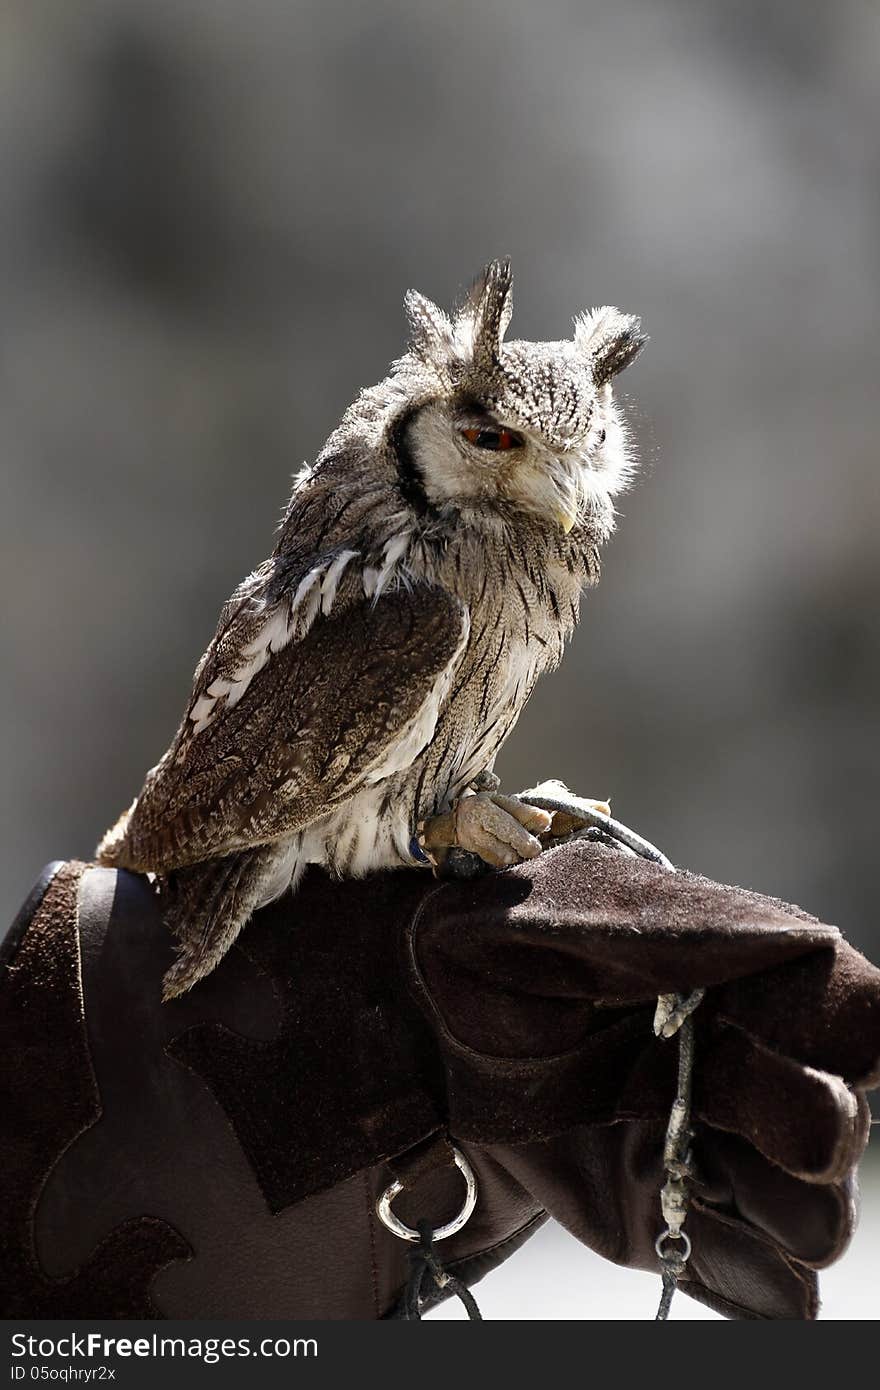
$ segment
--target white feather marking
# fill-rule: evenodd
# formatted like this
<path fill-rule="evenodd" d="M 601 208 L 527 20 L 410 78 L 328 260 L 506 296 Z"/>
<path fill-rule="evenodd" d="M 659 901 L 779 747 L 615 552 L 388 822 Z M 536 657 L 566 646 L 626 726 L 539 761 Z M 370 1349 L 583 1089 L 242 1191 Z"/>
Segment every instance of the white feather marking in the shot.
<path fill-rule="evenodd" d="M 268 660 L 268 651 L 277 652 L 289 643 L 292 632 L 292 624 L 285 604 L 283 603 L 273 610 L 272 615 L 258 634 L 244 650 L 243 654 L 248 660 L 248 668 L 251 661 L 257 659 L 262 655 Z M 238 671 L 235 678 L 240 680 L 244 677 Z"/>
<path fill-rule="evenodd" d="M 254 678 L 265 666 L 272 655 L 284 649 L 296 634 L 303 635 L 308 631 L 319 611 L 328 612 L 345 565 L 357 552 L 343 552 L 328 564 L 315 565 L 300 581 L 291 604 L 283 600 L 270 609 L 256 635 L 241 651 L 242 661 L 229 677 L 217 677 L 207 688 L 206 692 L 192 707 L 188 716 L 193 725 L 193 733 L 200 733 L 214 718 L 217 701 L 225 697 L 227 708 L 232 708 L 239 702 Z M 332 587 L 327 585 L 332 575 Z"/>
<path fill-rule="evenodd" d="M 344 550 L 332 561 L 325 574 L 321 586 L 321 611 L 325 616 L 330 613 L 336 594 L 339 582 L 346 567 L 351 560 L 357 557 L 358 552 L 353 550 Z"/>
<path fill-rule="evenodd" d="M 296 591 L 291 607 L 291 615 L 296 615 L 298 626 L 301 632 L 307 631 L 314 619 L 320 599 L 320 588 L 315 586 L 325 570 L 323 565 L 317 565 L 310 570 L 301 581 Z"/>
<path fill-rule="evenodd" d="M 212 720 L 216 700 L 205 695 L 194 704 L 189 713 L 189 718 L 194 724 L 193 733 L 200 733 Z"/>
<path fill-rule="evenodd" d="M 242 679 L 230 682 L 227 689 L 227 708 L 233 708 L 241 699 L 253 678 L 266 663 L 268 659 L 268 653 L 264 652 L 254 662 Z"/>
<path fill-rule="evenodd" d="M 208 687 L 207 694 L 217 699 L 225 694 L 228 708 L 232 708 L 239 702 L 253 679 L 267 663 L 271 653 L 277 652 L 289 643 L 292 629 L 286 606 L 283 602 L 271 611 L 271 615 L 248 645 L 242 649 L 243 663 L 238 666 L 229 679 L 219 678 Z"/>
<path fill-rule="evenodd" d="M 299 633 L 304 636 L 310 629 L 320 610 L 321 604 L 321 585 L 315 582 L 309 591 L 301 606 L 298 614 L 299 626 Z"/>
<path fill-rule="evenodd" d="M 384 548 L 382 566 L 378 573 L 372 596 L 376 599 L 380 596 L 392 576 L 397 565 L 410 546 L 413 534 L 409 531 L 405 531 L 387 541 Z"/>
<path fill-rule="evenodd" d="M 288 606 L 284 600 L 268 610 L 267 617 L 256 636 L 241 650 L 243 659 L 229 677 L 219 676 L 207 688 L 202 697 L 190 709 L 189 718 L 193 725 L 193 733 L 200 734 L 213 718 L 218 701 L 224 697 L 229 710 L 238 704 L 253 678 L 259 674 L 274 652 L 281 652 L 292 638 L 296 623 Z M 296 600 L 301 599 L 307 581 L 313 582 L 322 571 L 319 567 L 307 574 L 296 592 Z"/>
<path fill-rule="evenodd" d="M 193 733 L 200 733 L 213 720 L 218 700 L 225 698 L 228 709 L 239 702 L 253 679 L 273 655 L 285 648 L 295 636 L 304 636 L 310 629 L 319 613 L 329 614 L 336 597 L 340 581 L 348 564 L 359 555 L 355 550 L 343 550 L 328 562 L 316 564 L 301 579 L 290 605 L 283 601 L 271 608 L 254 638 L 241 650 L 242 661 L 229 677 L 217 677 L 190 709 L 188 717 L 193 726 Z M 393 537 L 384 547 L 382 569 L 366 568 L 363 575 L 364 591 L 367 596 L 378 597 L 410 543 L 411 533 L 405 532 Z"/>

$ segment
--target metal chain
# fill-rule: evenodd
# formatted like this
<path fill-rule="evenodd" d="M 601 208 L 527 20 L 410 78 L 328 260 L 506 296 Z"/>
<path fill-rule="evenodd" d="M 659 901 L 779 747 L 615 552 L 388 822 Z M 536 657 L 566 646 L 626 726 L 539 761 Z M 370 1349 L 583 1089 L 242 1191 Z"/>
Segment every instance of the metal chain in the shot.
<path fill-rule="evenodd" d="M 662 994 L 658 1000 L 654 1023 L 655 1036 L 666 1039 L 678 1033 L 679 1046 L 677 1090 L 671 1109 L 665 1137 L 663 1156 L 666 1179 L 660 1195 L 660 1205 L 665 1226 L 655 1242 L 655 1249 L 661 1266 L 662 1294 L 655 1320 L 667 1320 L 675 1290 L 684 1273 L 691 1254 L 691 1241 L 684 1228 L 689 1202 L 689 1182 L 693 1175 L 691 1147 L 692 1137 L 691 1114 L 694 1056 L 694 1031 L 693 1012 L 704 997 L 705 989 L 699 988 L 687 996 Z"/>

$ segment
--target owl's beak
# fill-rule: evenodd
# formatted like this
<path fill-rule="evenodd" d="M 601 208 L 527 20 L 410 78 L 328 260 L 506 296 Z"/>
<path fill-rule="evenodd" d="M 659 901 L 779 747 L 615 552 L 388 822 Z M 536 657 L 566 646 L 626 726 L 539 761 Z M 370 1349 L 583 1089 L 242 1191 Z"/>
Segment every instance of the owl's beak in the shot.
<path fill-rule="evenodd" d="M 577 519 L 577 510 L 571 507 L 562 506 L 555 512 L 554 517 L 562 530 L 566 535 L 570 533 Z"/>

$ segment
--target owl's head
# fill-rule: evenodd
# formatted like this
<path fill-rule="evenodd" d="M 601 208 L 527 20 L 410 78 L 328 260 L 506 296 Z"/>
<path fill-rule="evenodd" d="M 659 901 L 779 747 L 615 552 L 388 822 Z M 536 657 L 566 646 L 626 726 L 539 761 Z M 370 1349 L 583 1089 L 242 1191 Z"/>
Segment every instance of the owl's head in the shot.
<path fill-rule="evenodd" d="M 571 340 L 540 343 L 503 340 L 512 313 L 512 279 L 509 261 L 492 261 L 459 309 L 449 316 L 421 294 L 411 290 L 405 301 L 412 334 L 408 354 L 397 366 L 405 376 L 414 375 L 424 384 L 418 402 L 404 415 L 397 431 L 397 445 L 416 484 L 431 507 L 479 516 L 481 512 L 526 513 L 569 530 L 595 509 L 608 509 L 610 499 L 624 487 L 631 469 L 624 430 L 612 396 L 612 379 L 634 360 L 644 343 L 638 319 L 606 306 L 576 317 Z"/>

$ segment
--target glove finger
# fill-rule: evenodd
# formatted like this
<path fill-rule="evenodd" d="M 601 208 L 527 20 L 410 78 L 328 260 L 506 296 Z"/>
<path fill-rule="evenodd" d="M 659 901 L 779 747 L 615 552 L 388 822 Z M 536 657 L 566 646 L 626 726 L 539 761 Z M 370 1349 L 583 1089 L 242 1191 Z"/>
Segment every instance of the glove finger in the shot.
<path fill-rule="evenodd" d="M 791 1258 L 812 1268 L 823 1268 L 839 1258 L 851 1239 L 857 1216 L 857 1188 L 853 1174 L 833 1185 L 808 1184 L 787 1174 L 761 1156 L 752 1146 L 735 1136 L 703 1130 L 696 1141 L 694 1151 L 696 1174 L 693 1187 L 693 1200 L 703 1209 L 713 1210 L 731 1220 L 738 1219 L 763 1232 Z"/>
<path fill-rule="evenodd" d="M 816 1184 L 840 1181 L 855 1166 L 867 1142 L 870 1118 L 864 1096 L 851 1090 L 841 1078 L 772 1051 L 729 1024 L 721 1024 L 711 1018 L 698 1019 L 693 1084 L 693 1113 L 696 1121 L 745 1139 L 770 1161 L 795 1176 Z M 664 1120 L 675 1092 L 678 1048 L 672 1040 L 646 1045 L 632 1061 L 619 1090 L 616 1114 L 623 1120 Z M 621 1051 L 618 1073 L 627 1060 Z"/>
<path fill-rule="evenodd" d="M 660 1190 L 664 1180 L 662 1160 L 664 1125 L 655 1121 L 581 1126 L 549 1141 L 492 1147 L 487 1151 L 573 1235 L 601 1255 L 618 1264 L 660 1273 L 654 1243 L 662 1228 Z M 686 1228 L 692 1243 L 692 1254 L 681 1289 L 726 1316 L 737 1318 L 813 1318 L 818 1307 L 815 1273 L 787 1257 L 772 1236 L 747 1225 L 740 1215 L 717 1210 L 702 1203 L 702 1194 L 693 1200 Z M 823 1190 L 799 1184 L 796 1189 L 801 1214 Z M 725 1180 L 719 1179 L 711 1193 L 723 1199 Z"/>
<path fill-rule="evenodd" d="M 788 1259 L 776 1245 L 757 1231 L 719 1213 L 705 1210 L 693 1202 L 686 1225 L 692 1244 L 692 1252 L 686 1274 L 679 1287 L 684 1292 L 728 1318 L 759 1320 L 811 1320 L 817 1316 L 819 1304 L 816 1274 L 805 1266 Z"/>
<path fill-rule="evenodd" d="M 770 1050 L 729 1025 L 703 1034 L 704 1042 L 698 1056 L 694 1082 L 694 1114 L 712 1127 L 744 1137 L 764 1156 L 790 1174 L 812 1183 L 832 1183 L 842 1179 L 854 1168 L 868 1140 L 869 1114 L 865 1100 L 848 1088 L 840 1077 L 801 1064 Z"/>
<path fill-rule="evenodd" d="M 864 1095 L 853 1092 L 841 1078 L 772 1051 L 729 1023 L 719 1023 L 710 1015 L 702 1018 L 696 1013 L 694 1080 L 694 1119 L 745 1139 L 771 1162 L 809 1183 L 831 1183 L 842 1179 L 856 1165 L 868 1139 L 870 1118 Z M 646 1045 L 629 1060 L 622 1050 L 613 1063 L 621 1079 L 616 1108 L 617 1118 L 635 1120 L 666 1119 L 677 1084 L 678 1047 L 672 1039 Z"/>
<path fill-rule="evenodd" d="M 880 970 L 841 939 L 829 950 L 816 952 L 743 981 L 735 981 L 720 988 L 713 1003 L 720 1017 L 726 1018 L 771 1048 L 838 1075 L 863 1090 L 880 1085 Z"/>

